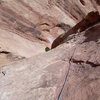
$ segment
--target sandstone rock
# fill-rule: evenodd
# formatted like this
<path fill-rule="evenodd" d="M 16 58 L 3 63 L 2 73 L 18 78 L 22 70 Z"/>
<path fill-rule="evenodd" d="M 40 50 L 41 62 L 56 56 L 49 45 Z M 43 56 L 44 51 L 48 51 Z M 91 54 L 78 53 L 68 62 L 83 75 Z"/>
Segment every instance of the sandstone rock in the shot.
<path fill-rule="evenodd" d="M 100 15 L 98 11 L 94 12 L 93 10 L 92 12 L 88 13 L 88 15 L 81 21 L 72 28 L 67 31 L 67 32 L 58 36 L 53 42 L 51 46 L 52 49 L 63 43 L 68 37 L 70 35 L 78 34 L 83 31 L 84 31 L 88 28 L 91 27 L 97 23 L 99 23 L 100 21 Z"/>
<path fill-rule="evenodd" d="M 49 0 L 43 0 L 43 2 L 40 1 L 42 0 L 38 0 L 38 2 L 35 0 L 30 0 L 30 2 L 27 0 L 1 0 L 0 7 L 0 15 L 1 13 L 0 20 L 0 29 L 6 30 L 18 35 L 29 40 L 33 42 L 35 41 L 39 43 L 46 44 L 46 46 L 50 46 L 53 40 L 54 39 L 51 39 L 55 33 L 56 36 L 54 37 L 57 37 L 63 32 L 59 33 L 58 31 L 60 30 L 58 28 L 56 33 L 55 31 L 54 34 L 51 33 L 53 32 L 49 32 L 48 35 L 44 32 L 44 33 L 41 31 L 45 30 L 49 31 L 49 30 L 54 27 L 54 31 L 57 24 L 62 23 L 68 24 L 69 26 L 73 26 L 85 17 L 89 12 L 98 10 L 99 12 L 100 10 L 100 9 L 98 1 L 92 0 L 80 0 L 76 1 L 70 0 Z M 47 37 L 50 36 L 50 39 Z M 73 9 L 72 7 L 73 5 Z M 48 41 L 45 41 L 46 40 Z"/>
<path fill-rule="evenodd" d="M 82 39 L 82 36 L 77 38 L 75 39 L 80 40 L 81 40 L 80 42 L 78 41 L 78 45 L 77 43 L 75 51 L 71 60 L 69 76 L 68 76 L 64 86 L 63 89 L 62 93 L 59 98 L 59 100 L 90 100 L 99 100 L 100 98 L 100 80 L 99 81 L 100 74 L 99 76 L 100 68 L 100 45 L 99 41 L 100 37 L 99 31 L 100 33 L 100 29 L 99 27 L 100 25 L 97 25 L 93 27 L 82 33 L 81 34 L 84 34 L 83 36 L 87 37 L 85 38 L 87 39 Z M 91 39 L 94 38 L 95 36 L 95 39 Z M 90 38 L 90 40 L 88 39 L 87 38 Z M 85 41 L 87 40 L 89 40 L 90 41 Z M 91 36 L 93 35 L 94 37 Z M 83 40 L 83 43 L 82 41 Z"/>
<path fill-rule="evenodd" d="M 45 45 L 35 42 L 32 42 L 17 35 L 11 32 L 4 30 L 0 29 L 0 51 L 4 51 L 13 52 L 11 53 L 15 54 L 19 56 L 26 57 L 30 57 L 39 53 L 45 52 Z"/>
<path fill-rule="evenodd" d="M 56 24 L 61 23 L 65 23 L 71 26 L 73 26 L 84 18 L 89 12 L 94 11 L 100 11 L 100 9 L 98 1 L 94 0 L 80 0 L 76 1 L 70 0 L 50 0 L 43 0 L 43 2 L 40 1 L 42 0 L 38 0 L 38 2 L 35 0 L 30 0 L 30 2 L 27 0 L 1 0 L 0 7 L 0 14 L 1 12 L 0 21 L 0 27 L 3 27 L 5 30 L 5 28 L 21 36 L 25 37 L 30 40 L 32 41 L 35 39 L 31 36 L 34 36 L 36 39 L 38 34 L 39 36 L 41 33 L 41 29 L 40 31 L 35 29 L 36 27 L 40 27 L 36 25 L 43 25 L 44 23 L 50 25 L 45 27 L 48 27 L 45 29 L 49 29 L 55 26 Z M 72 7 L 73 5 L 73 9 Z"/>
<path fill-rule="evenodd" d="M 68 70 L 69 69 L 65 66 L 69 63 L 57 58 L 59 58 L 62 54 L 60 55 L 59 56 L 60 51 L 58 49 L 57 53 L 56 51 L 50 53 L 44 54 L 39 55 L 23 61 L 17 62 L 9 66 L 2 67 L 0 70 L 0 81 L 1 79 L 0 86 L 0 100 L 14 100 L 12 99 L 20 100 L 18 99 L 25 100 L 42 100 L 46 99 L 50 100 L 54 100 L 57 94 L 57 90 L 58 92 L 62 86 L 64 79 L 66 70 L 67 72 Z M 48 59 L 44 59 L 47 58 L 48 56 Z"/>
<path fill-rule="evenodd" d="M 84 32 L 75 36 L 76 37 L 72 39 L 63 44 L 56 48 L 46 53 L 42 54 L 40 54 L 31 58 L 16 62 L 11 65 L 1 67 L 0 72 L 0 100 L 20 100 L 18 99 L 25 100 L 75 100 L 99 100 L 100 98 L 100 70 L 100 43 L 99 38 L 95 41 L 94 40 L 86 41 L 87 38 L 91 38 L 92 32 L 94 32 L 94 37 L 100 37 L 100 29 L 98 25 L 95 26 L 90 28 Z M 91 31 L 95 28 L 95 32 Z M 97 31 L 98 30 L 98 34 L 95 34 Z"/>
<path fill-rule="evenodd" d="M 99 0 L 41 0 L 26 0 L 0 0 L 0 52 L 10 52 L 20 57 L 25 57 L 28 59 L 21 59 L 18 61 L 11 63 L 13 64 L 5 65 L 0 63 L 0 100 L 100 100 L 100 23 L 96 24 L 98 22 L 100 22 L 100 16 L 98 16 L 100 9 L 100 5 Z M 48 46 L 50 47 L 54 39 L 65 31 L 68 33 L 62 41 L 55 46 L 56 48 L 45 53 L 45 47 Z M 87 20 L 89 16 L 85 17 L 85 16 L 90 14 L 95 11 L 99 11 Z M 8 64 L 9 63 L 8 59 L 4 59 L 5 55 L 1 55 L 3 58 L 3 60 L 0 59 Z M 69 30 L 66 30 L 66 25 L 73 27 Z M 72 35 L 77 32 L 79 34 Z M 60 36 L 64 37 L 64 34 Z M 63 44 L 60 43 L 63 42 Z M 88 23 L 90 24 L 85 24 Z"/>

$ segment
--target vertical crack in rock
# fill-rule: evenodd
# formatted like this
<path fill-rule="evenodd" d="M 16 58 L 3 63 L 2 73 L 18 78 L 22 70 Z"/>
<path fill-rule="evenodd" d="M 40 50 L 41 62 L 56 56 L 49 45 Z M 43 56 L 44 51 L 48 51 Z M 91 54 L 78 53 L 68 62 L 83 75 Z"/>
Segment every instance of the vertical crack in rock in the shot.
<path fill-rule="evenodd" d="M 71 66 L 71 62 L 75 53 L 77 46 L 79 46 L 78 44 L 74 49 L 74 50 L 71 57 L 70 57 L 69 61 L 69 65 L 68 70 L 66 74 L 65 79 L 60 92 L 58 96 L 57 100 L 60 100 L 62 94 L 66 83 L 67 82 L 67 78 L 68 78 Z"/>

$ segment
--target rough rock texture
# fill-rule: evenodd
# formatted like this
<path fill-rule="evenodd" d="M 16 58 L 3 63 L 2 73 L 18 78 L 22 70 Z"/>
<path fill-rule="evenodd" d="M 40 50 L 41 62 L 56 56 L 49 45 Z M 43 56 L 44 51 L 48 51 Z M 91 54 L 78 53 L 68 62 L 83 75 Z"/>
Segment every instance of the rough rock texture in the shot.
<path fill-rule="evenodd" d="M 84 41 L 79 43 L 76 45 L 76 48 L 73 56 L 71 60 L 70 67 L 69 76 L 68 74 L 67 79 L 64 86 L 62 93 L 59 98 L 59 100 L 99 100 L 100 98 L 100 80 L 100 25 L 97 25 L 89 29 L 85 32 L 83 32 L 84 36 L 86 36 L 86 40 L 82 39 L 82 35 L 80 38 Z M 78 37 L 77 39 L 79 39 Z"/>
<path fill-rule="evenodd" d="M 62 45 L 46 53 L 42 54 L 14 63 L 11 65 L 1 67 L 0 72 L 0 100 L 51 100 L 100 100 L 100 24 L 98 24 L 94 26 L 79 34 L 74 36 L 73 39 L 71 39 Z"/>
<path fill-rule="evenodd" d="M 63 31 L 60 27 L 57 27 L 58 24 L 62 23 L 66 24 L 70 26 L 73 26 L 84 18 L 89 12 L 94 11 L 100 11 L 100 5 L 99 0 L 42 0 L 42 3 L 41 0 L 0 0 L 0 33 L 6 33 L 1 31 L 4 30 L 8 32 L 13 32 L 11 33 L 16 34 L 33 42 L 37 42 L 42 46 L 41 44 L 45 44 L 45 46 L 49 46 L 50 47 L 52 43 L 55 39 L 57 37 L 64 32 Z M 1 47 L 1 48 L 7 50 L 4 48 L 3 48 L 5 45 L 6 49 L 8 46 L 8 44 L 3 44 Z M 13 52 L 14 47 L 13 46 L 11 47 L 10 45 L 9 49 L 12 50 L 9 52 Z M 44 49 L 41 48 L 41 51 L 45 50 Z M 12 45 L 13 45 L 11 42 L 9 43 Z M 32 48 L 34 48 L 34 43 Z M 37 50 L 39 53 L 38 49 L 38 47 Z M 33 52 L 29 53 L 32 54 L 32 53 Z M 20 41 L 19 39 L 18 41 Z M 37 47 L 39 46 L 35 46 Z M 26 57 L 26 54 L 25 55 Z"/>
<path fill-rule="evenodd" d="M 100 15 L 98 11 L 94 12 L 93 10 L 92 12 L 88 13 L 84 19 L 82 20 L 77 24 L 66 32 L 58 36 L 53 42 L 51 46 L 52 49 L 63 43 L 64 43 L 64 42 L 68 37 L 70 35 L 78 34 L 83 31 L 84 31 L 88 28 L 91 27 L 97 23 L 99 23 L 100 21 Z"/>
<path fill-rule="evenodd" d="M 100 16 L 97 15 L 100 13 L 100 4 L 99 0 L 0 0 L 0 100 L 100 100 L 100 23 L 96 24 L 94 22 L 100 22 Z M 68 33 L 64 39 L 64 44 L 59 45 L 57 44 L 55 49 L 45 52 L 45 48 L 46 46 L 50 47 L 53 42 L 60 34 L 62 37 L 64 33 Z M 90 13 L 94 11 L 99 11 L 94 14 L 89 20 L 85 20 L 89 18 L 84 16 L 88 14 L 92 14 Z M 87 24 L 83 23 L 85 22 L 90 22 Z M 71 34 L 69 33 L 79 33 L 77 34 Z M 90 24 L 95 25 L 90 27 Z"/>
<path fill-rule="evenodd" d="M 11 52 L 17 55 L 24 57 L 30 57 L 39 53 L 44 52 L 45 52 L 44 48 L 45 50 L 45 45 L 44 44 L 40 44 L 37 42 L 32 42 L 17 35 L 11 32 L 4 30 L 0 29 L 0 48 L 1 46 L 0 51 L 6 51 Z"/>

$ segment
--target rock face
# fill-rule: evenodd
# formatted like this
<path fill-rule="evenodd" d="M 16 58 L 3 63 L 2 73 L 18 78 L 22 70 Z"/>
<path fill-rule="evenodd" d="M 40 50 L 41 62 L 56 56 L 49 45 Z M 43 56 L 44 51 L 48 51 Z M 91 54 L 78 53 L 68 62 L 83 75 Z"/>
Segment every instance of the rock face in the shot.
<path fill-rule="evenodd" d="M 100 4 L 98 0 L 75 0 L 43 0 L 41 3 L 41 0 L 4 0 L 0 0 L 0 33 L 6 33 L 1 31 L 4 30 L 20 36 L 33 42 L 37 42 L 42 46 L 41 44 L 45 44 L 45 47 L 48 46 L 50 47 L 52 43 L 59 35 L 63 33 L 64 29 L 63 31 L 60 27 L 57 27 L 57 25 L 63 23 L 70 26 L 71 27 L 73 26 L 84 18 L 89 12 L 94 11 L 100 11 Z M 16 51 L 13 46 L 12 47 L 10 46 L 9 48 L 11 53 L 13 53 L 13 49 Z M 0 45 L 2 49 L 4 49 L 6 50 L 4 47 L 5 45 L 6 49 L 8 44 L 3 44 L 2 46 Z M 37 47 L 38 54 L 39 52 L 44 50 L 44 47 L 39 50 Z M 30 54 L 32 54 L 32 50 L 30 47 Z M 17 49 L 19 54 L 21 54 L 20 50 Z M 12 46 L 13 45 L 11 41 L 10 43 Z M 34 48 L 34 43 L 32 48 Z M 27 49 L 26 47 L 24 50 Z M 25 55 L 23 56 L 26 56 L 26 52 Z M 17 40 L 20 41 L 20 40 L 21 39 Z M 35 46 L 38 47 L 38 46 L 39 45 Z M 24 45 L 26 45 L 25 43 Z"/>
<path fill-rule="evenodd" d="M 100 100 L 100 13 L 100 4 L 99 0 L 41 0 L 25 0 L 0 0 L 0 62 L 0 100 Z M 63 41 L 57 42 L 58 43 L 51 51 L 45 52 L 45 47 L 51 47 L 51 44 L 55 42 L 56 37 L 59 41 L 59 35 L 63 37 Z M 88 15 L 92 15 L 88 21 Z M 66 34 L 64 37 L 64 32 Z"/>
<path fill-rule="evenodd" d="M 100 75 L 97 73 L 100 72 L 100 50 L 99 52 L 100 46 L 99 40 L 100 38 L 100 33 L 99 35 L 100 28 L 99 30 L 100 24 L 89 29 L 83 33 L 86 37 L 85 41 L 83 38 L 83 42 L 78 43 L 75 50 L 72 58 L 71 59 L 70 69 L 69 74 L 65 83 L 62 93 L 60 97 L 60 100 L 91 100 L 99 100 L 100 98 L 99 94 L 100 96 L 100 84 L 99 86 L 100 81 L 99 79 Z M 82 37 L 80 37 L 81 39 L 82 41 Z M 78 37 L 77 39 L 79 39 Z"/>
<path fill-rule="evenodd" d="M 56 47 L 62 43 L 67 39 L 69 35 L 79 34 L 80 32 L 84 31 L 88 28 L 94 25 L 95 25 L 95 24 L 100 22 L 100 15 L 98 11 L 94 12 L 93 10 L 92 12 L 88 13 L 88 15 L 82 20 L 72 28 L 68 30 L 68 31 L 63 34 L 59 35 L 53 42 L 51 46 L 52 49 Z"/>
<path fill-rule="evenodd" d="M 98 24 L 77 35 L 62 45 L 46 53 L 35 56 L 31 58 L 16 62 L 11 65 L 1 67 L 0 72 L 0 100 L 20 100 L 18 99 L 25 100 L 100 100 L 100 24 Z"/>
<path fill-rule="evenodd" d="M 24 57 L 30 57 L 39 53 L 44 52 L 45 52 L 44 48 L 45 50 L 45 45 L 41 44 L 40 44 L 37 42 L 32 42 L 17 35 L 11 32 L 3 30 L 0 29 L 0 33 L 1 31 L 0 36 L 0 48 L 1 46 L 0 51 L 6 51 L 11 52 L 17 55 Z M 37 51 L 35 50 L 38 49 Z"/>

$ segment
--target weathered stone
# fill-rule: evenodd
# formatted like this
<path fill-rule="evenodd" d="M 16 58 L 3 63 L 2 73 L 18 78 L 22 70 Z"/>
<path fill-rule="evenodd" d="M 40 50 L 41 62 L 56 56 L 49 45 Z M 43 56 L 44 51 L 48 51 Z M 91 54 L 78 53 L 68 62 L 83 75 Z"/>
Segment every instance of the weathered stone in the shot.
<path fill-rule="evenodd" d="M 27 59 L 14 63 L 11 65 L 1 67 L 0 72 L 0 100 L 20 100 L 18 99 L 25 100 L 74 100 L 99 100 L 100 98 L 100 57 L 100 53 L 99 49 L 100 49 L 99 37 L 97 41 L 91 41 L 85 42 L 86 39 L 92 35 L 92 27 L 84 32 L 81 33 L 77 35 L 72 39 L 63 44 L 56 48 L 43 54 L 40 54 L 31 58 Z M 99 30 L 100 28 L 96 24 L 95 29 L 95 30 Z M 100 36 L 99 31 L 96 35 L 94 31 L 94 34 L 98 37 Z M 89 34 L 89 31 L 91 31 L 91 34 Z"/>
<path fill-rule="evenodd" d="M 84 21 L 90 22 L 89 27 L 94 24 L 95 21 L 99 19 L 99 17 L 90 17 L 93 19 L 89 20 L 83 19 L 89 12 L 94 11 L 99 11 L 94 15 L 97 15 L 100 10 L 100 5 L 98 0 L 41 0 L 26 0 L 0 0 L 0 52 L 11 52 L 16 55 L 20 57 L 27 57 L 27 59 L 23 59 L 15 62 L 12 64 L 2 66 L 0 62 L 0 100 L 100 100 L 100 24 L 97 24 L 89 29 L 87 24 L 84 28 Z M 60 45 L 54 49 L 47 52 L 45 52 L 45 46 L 51 46 L 53 40 L 65 31 L 66 31 L 66 25 L 71 26 L 71 27 L 75 25 L 77 26 L 72 28 L 71 33 L 79 33 L 74 35 L 68 34 L 67 35 L 64 40 L 64 44 Z M 83 26 L 81 26 L 82 30 L 77 30 L 82 23 Z M 77 24 L 80 20 L 81 22 Z M 75 29 L 73 32 L 73 28 Z"/>

